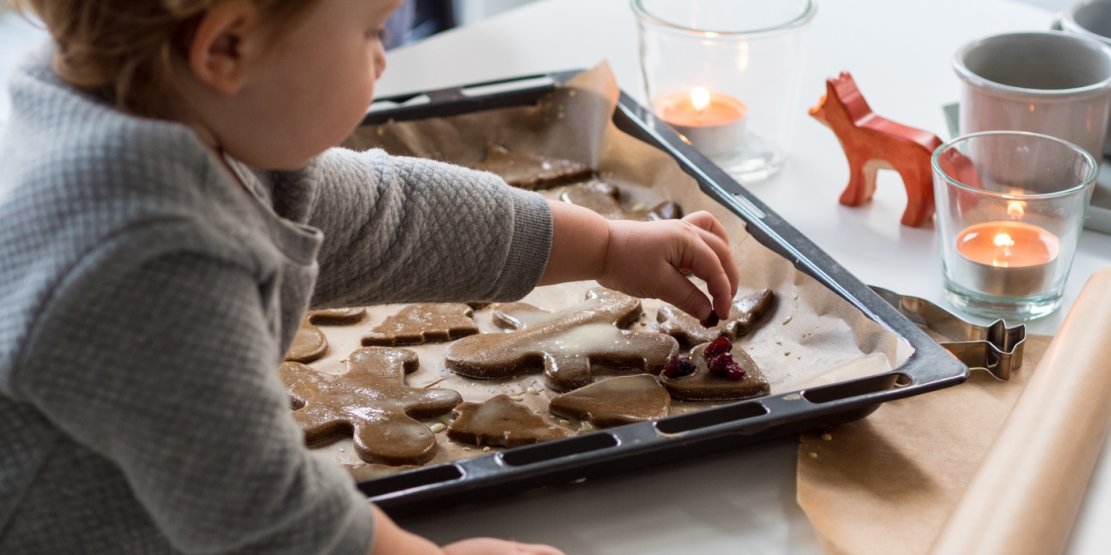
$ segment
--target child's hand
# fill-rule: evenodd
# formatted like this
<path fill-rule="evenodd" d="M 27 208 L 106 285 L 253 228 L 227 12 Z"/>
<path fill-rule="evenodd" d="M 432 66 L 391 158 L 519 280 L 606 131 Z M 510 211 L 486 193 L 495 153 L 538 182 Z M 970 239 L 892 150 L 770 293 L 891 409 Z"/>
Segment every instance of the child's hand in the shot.
<path fill-rule="evenodd" d="M 536 544 L 523 544 L 515 542 L 491 538 L 473 538 L 454 543 L 443 547 L 445 555 L 563 555 L 562 551 L 549 546 Z"/>
<path fill-rule="evenodd" d="M 595 278 L 604 286 L 643 298 L 658 298 L 679 308 L 702 320 L 708 319 L 712 311 L 722 318 L 727 318 L 738 286 L 739 274 L 722 224 L 708 212 L 695 212 L 680 220 L 645 222 L 607 220 L 587 209 L 557 201 L 550 201 L 554 232 L 549 263 L 540 283 L 547 284 Z M 691 273 L 707 282 L 711 301 L 686 277 Z"/>
<path fill-rule="evenodd" d="M 682 219 L 650 222 L 612 221 L 604 271 L 598 280 L 603 286 L 643 298 L 659 298 L 702 320 L 708 319 L 712 310 L 721 318 L 727 318 L 738 286 L 739 275 L 723 225 L 707 211 L 691 213 Z M 713 303 L 688 279 L 688 273 L 705 280 Z"/>

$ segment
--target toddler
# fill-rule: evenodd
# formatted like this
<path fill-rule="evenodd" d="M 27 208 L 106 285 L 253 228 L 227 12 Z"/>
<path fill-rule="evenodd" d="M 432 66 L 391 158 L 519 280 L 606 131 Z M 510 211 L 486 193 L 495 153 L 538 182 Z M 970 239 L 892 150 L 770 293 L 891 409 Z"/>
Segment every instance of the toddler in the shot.
<path fill-rule="evenodd" d="M 362 497 L 341 467 L 310 454 L 290 413 L 290 401 L 276 371 L 306 309 L 415 301 L 506 301 L 521 297 L 537 285 L 589 279 L 636 296 L 661 298 L 700 318 L 727 316 L 738 273 L 721 224 L 705 212 L 667 222 L 608 221 L 590 211 L 509 187 L 497 176 L 437 162 L 333 148 L 359 124 L 385 65 L 381 31 L 397 0 L 23 0 L 51 32 L 54 44 L 29 58 L 11 78 L 12 117 L 0 136 L 0 483 L 0 552 L 13 553 L 556 554 L 555 548 L 488 538 L 468 539 L 441 548 L 400 528 Z M 689 273 L 706 281 L 709 298 L 686 278 Z"/>

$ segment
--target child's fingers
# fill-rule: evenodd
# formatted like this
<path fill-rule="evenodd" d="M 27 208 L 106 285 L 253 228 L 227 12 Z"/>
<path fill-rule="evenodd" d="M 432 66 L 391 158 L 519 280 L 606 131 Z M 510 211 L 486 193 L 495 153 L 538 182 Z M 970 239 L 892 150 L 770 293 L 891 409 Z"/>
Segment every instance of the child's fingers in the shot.
<path fill-rule="evenodd" d="M 515 547 L 516 547 L 519 553 L 531 555 L 564 555 L 564 552 L 551 546 L 539 544 L 527 544 L 517 543 Z"/>
<path fill-rule="evenodd" d="M 679 268 L 689 268 L 694 275 L 705 281 L 712 300 L 713 307 L 718 316 L 722 318 L 727 318 L 730 310 L 730 306 L 733 295 L 733 285 L 723 265 L 723 261 L 715 250 L 710 246 L 709 242 L 698 236 L 698 240 L 692 241 L 686 246 Z M 696 313 L 688 311 L 702 320 L 710 314 Z"/>
<path fill-rule="evenodd" d="M 728 245 L 729 240 L 724 227 L 713 215 L 706 211 L 697 211 L 682 218 L 682 220 L 692 224 L 713 234 L 718 237 Z"/>
<path fill-rule="evenodd" d="M 732 250 L 726 241 L 708 231 L 699 229 L 699 232 L 703 241 L 712 249 L 719 260 L 726 274 L 729 284 L 730 297 L 735 296 L 739 285 L 740 275 Z"/>
<path fill-rule="evenodd" d="M 729 239 L 724 227 L 716 218 L 706 211 L 697 211 L 683 218 L 683 221 L 693 225 L 702 231 L 703 239 L 712 246 L 720 258 L 729 278 L 731 295 L 735 295 L 739 286 L 739 273 L 729 243 Z"/>
<path fill-rule="evenodd" d="M 713 310 L 711 302 L 702 291 L 676 268 L 668 267 L 658 274 L 660 278 L 659 299 L 701 320 L 707 319 Z"/>

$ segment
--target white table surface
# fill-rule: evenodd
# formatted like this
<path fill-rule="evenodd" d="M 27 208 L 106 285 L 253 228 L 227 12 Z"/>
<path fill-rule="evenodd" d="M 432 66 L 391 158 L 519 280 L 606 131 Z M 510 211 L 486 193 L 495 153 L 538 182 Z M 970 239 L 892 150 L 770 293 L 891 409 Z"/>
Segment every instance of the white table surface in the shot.
<path fill-rule="evenodd" d="M 937 243 L 932 229 L 913 229 L 898 225 L 906 197 L 896 175 L 882 171 L 875 200 L 862 208 L 846 208 L 836 203 L 847 179 L 847 166 L 832 132 L 804 115 L 824 90 L 824 79 L 844 70 L 851 71 L 872 107 L 880 114 L 948 137 L 940 106 L 958 99 L 958 82 L 949 65 L 953 51 L 970 40 L 1004 31 L 1045 29 L 1053 14 L 1021 3 L 998 0 L 834 0 L 821 2 L 811 28 L 795 139 L 785 170 L 775 178 L 748 188 L 863 281 L 943 303 Z M 576 486 L 544 490 L 403 521 L 409 528 L 437 540 L 446 541 L 473 535 L 493 535 L 556 544 L 571 554 L 708 554 L 821 553 L 812 529 L 796 503 L 796 440 L 792 438 L 746 447 L 678 464 L 649 467 L 634 473 L 591 480 Z M 643 103 L 637 58 L 636 28 L 626 0 L 545 0 L 390 53 L 390 67 L 377 87 L 380 96 L 540 72 L 589 67 L 608 59 L 622 88 Z M 1099 461 L 1067 551 L 1071 554 L 1111 553 L 1111 529 L 1100 525 L 1111 520 L 1111 455 Z M 1054 333 L 1089 274 L 1111 264 L 1111 235 L 1084 232 L 1061 311 L 1029 326 L 1034 333 Z M 0 75 L 9 68 L 16 47 L 34 42 L 43 34 L 13 20 L 13 14 L 0 14 Z M 0 98 L 0 123 L 7 111 L 6 98 Z"/>
<path fill-rule="evenodd" d="M 821 2 L 811 28 L 795 139 L 784 171 L 772 180 L 747 187 L 863 281 L 944 303 L 938 247 L 933 228 L 913 229 L 898 224 L 906 201 L 903 187 L 894 172 L 881 172 L 875 200 L 861 208 L 846 208 L 836 202 L 847 180 L 847 166 L 834 134 L 805 115 L 824 91 L 824 79 L 850 70 L 874 110 L 890 118 L 948 137 L 941 106 L 959 98 L 959 83 L 949 64 L 953 53 L 965 42 L 1004 31 L 1047 29 L 1053 14 L 1026 4 L 999 0 L 839 0 Z M 677 465 L 648 468 L 630 475 L 592 480 L 578 486 L 544 490 L 483 505 L 404 521 L 410 528 L 440 541 L 484 533 L 553 543 L 574 554 L 622 554 L 821 553 L 814 533 L 795 501 L 796 440 L 790 438 Z M 533 73 L 589 67 L 608 59 L 622 88 L 643 103 L 635 23 L 626 0 L 545 0 L 390 53 L 389 66 L 377 89 L 380 96 Z M 1067 552 L 1076 554 L 1105 553 L 1111 549 L 1111 530 L 1099 523 L 1111 521 L 1111 457 L 1101 457 Z M 1028 327 L 1034 333 L 1055 333 L 1089 274 L 1111 264 L 1111 235 L 1084 232 L 1069 280 L 1062 310 Z"/>

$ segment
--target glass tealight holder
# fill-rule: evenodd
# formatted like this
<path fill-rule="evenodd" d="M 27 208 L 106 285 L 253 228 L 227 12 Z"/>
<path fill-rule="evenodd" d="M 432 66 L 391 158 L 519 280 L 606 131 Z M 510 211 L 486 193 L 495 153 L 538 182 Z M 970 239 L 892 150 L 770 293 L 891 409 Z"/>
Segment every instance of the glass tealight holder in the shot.
<path fill-rule="evenodd" d="M 813 0 L 630 0 L 639 28 L 640 59 L 645 95 L 656 117 L 673 126 L 689 143 L 743 183 L 768 179 L 782 168 L 798 116 L 805 113 L 805 106 L 797 105 L 804 58 L 804 32 L 816 9 Z"/>
<path fill-rule="evenodd" d="M 1045 135 L 1018 131 L 990 131 L 961 136 L 937 148 L 932 158 L 938 230 L 947 299 L 960 310 L 985 317 L 1025 321 L 1052 314 L 1059 305 L 1081 232 L 1087 206 L 1100 168 L 1091 154 L 1073 143 Z"/>

